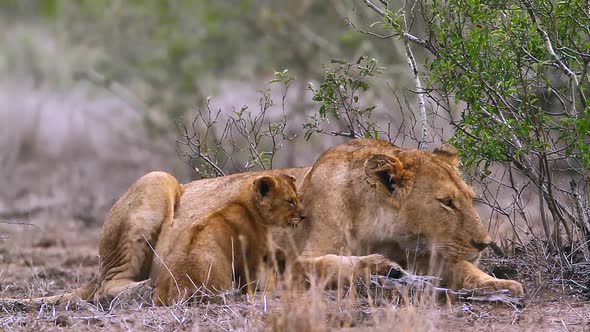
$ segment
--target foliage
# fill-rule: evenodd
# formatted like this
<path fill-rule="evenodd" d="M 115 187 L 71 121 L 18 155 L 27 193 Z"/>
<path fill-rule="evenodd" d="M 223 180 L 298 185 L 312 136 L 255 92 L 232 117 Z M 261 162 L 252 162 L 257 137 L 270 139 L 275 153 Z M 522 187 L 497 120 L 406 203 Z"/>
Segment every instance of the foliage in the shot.
<path fill-rule="evenodd" d="M 436 58 L 428 65 L 432 86 L 466 103 L 467 107 L 458 126 L 454 141 L 464 152 L 468 164 L 484 161 L 507 161 L 533 154 L 537 155 L 552 154 L 558 149 L 564 149 L 560 157 L 567 158 L 572 157 L 579 161 L 583 170 L 590 166 L 590 155 L 588 149 L 590 106 L 585 96 L 590 87 L 587 74 L 590 57 L 586 53 L 590 46 L 589 19 L 585 2 L 524 1 L 519 3 L 499 3 L 480 1 L 434 1 L 430 14 L 433 18 L 430 34 L 435 38 Z M 557 131 L 559 135 L 547 135 Z"/>
<path fill-rule="evenodd" d="M 352 63 L 342 59 L 335 59 L 331 61 L 336 67 L 326 67 L 324 79 L 318 90 L 310 83 L 308 88 L 314 93 L 313 100 L 320 103 L 319 112 L 308 115 L 310 120 L 304 125 L 305 131 L 305 138 L 309 139 L 313 133 L 324 133 L 323 123 L 329 122 L 330 117 L 339 123 L 346 131 L 333 131 L 329 134 L 340 136 L 344 136 L 352 138 L 361 137 L 369 137 L 378 138 L 379 134 L 377 124 L 371 120 L 371 115 L 376 106 L 362 106 L 360 97 L 362 93 L 368 91 L 370 86 L 367 80 L 376 75 L 382 74 L 384 68 L 377 66 L 377 59 L 360 56 L 356 62 Z"/>
<path fill-rule="evenodd" d="M 280 84 L 283 89 L 281 104 L 277 105 L 272 98 L 270 89 L 260 90 L 259 111 L 250 111 L 247 105 L 232 113 L 221 110 L 213 111 L 208 98 L 203 108 L 196 108 L 191 124 L 180 121 L 178 126 L 181 136 L 178 140 L 180 157 L 203 178 L 222 176 L 228 173 L 272 169 L 276 155 L 284 146 L 296 137 L 287 132 L 287 120 L 285 98 L 295 78 L 289 74 L 288 70 L 273 73 L 275 77 L 268 84 Z M 280 106 L 280 117 L 272 114 L 276 107 Z"/>
<path fill-rule="evenodd" d="M 386 7 L 382 9 L 368 0 L 362 0 L 366 5 L 383 17 L 383 27 L 393 31 L 393 36 L 427 49 L 431 54 L 431 60 L 425 62 L 424 74 L 428 75 L 430 100 L 448 111 L 452 118 L 452 109 L 458 106 L 463 108 L 459 119 L 451 120 L 456 130 L 451 141 L 462 151 L 464 166 L 483 166 L 482 181 L 490 174 L 488 167 L 499 162 L 510 167 L 510 184 L 523 217 L 521 196 L 524 189 L 531 183 L 541 196 L 540 214 L 550 246 L 562 243 L 562 229 L 571 243 L 577 238 L 572 229 L 572 225 L 579 230 L 582 238 L 590 240 L 588 171 L 590 163 L 590 103 L 587 98 L 590 91 L 589 65 L 590 61 L 590 9 L 585 1 L 552 1 L 530 0 L 515 1 L 447 0 L 417 1 L 398 12 L 389 9 L 386 1 L 380 1 Z M 411 31 L 401 22 L 413 21 L 419 9 L 425 24 L 425 31 Z M 554 221 L 552 232 L 545 217 L 545 203 Z M 526 183 L 515 183 L 513 170 L 525 176 Z M 491 202 L 496 210 L 506 211 L 496 203 Z M 585 250 L 586 257 L 590 257 L 589 244 Z"/>

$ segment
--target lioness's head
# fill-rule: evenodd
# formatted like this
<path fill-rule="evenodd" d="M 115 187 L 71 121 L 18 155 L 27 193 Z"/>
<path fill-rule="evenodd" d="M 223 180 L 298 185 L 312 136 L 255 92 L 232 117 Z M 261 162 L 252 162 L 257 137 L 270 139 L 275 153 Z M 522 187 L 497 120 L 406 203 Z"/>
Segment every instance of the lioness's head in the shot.
<path fill-rule="evenodd" d="M 467 260 L 474 261 L 478 258 L 480 253 L 490 242 L 490 238 L 483 226 L 473 204 L 474 192 L 462 179 L 457 169 L 459 162 L 457 151 L 452 145 L 443 145 L 443 147 L 432 152 L 394 148 L 382 149 L 382 153 L 372 153 L 367 155 L 364 164 L 364 171 L 367 180 L 379 198 L 373 200 L 384 206 L 382 218 L 382 227 L 388 227 L 390 232 L 386 229 L 381 231 L 392 234 L 401 248 L 420 254 L 427 255 L 432 252 L 449 261 Z"/>
<path fill-rule="evenodd" d="M 266 175 L 256 178 L 253 183 L 253 189 L 255 193 L 255 201 L 261 215 L 264 223 L 269 226 L 278 226 L 282 227 L 289 226 L 297 226 L 304 219 L 303 208 L 300 200 L 297 194 L 294 177 L 284 174 L 277 175 Z"/>

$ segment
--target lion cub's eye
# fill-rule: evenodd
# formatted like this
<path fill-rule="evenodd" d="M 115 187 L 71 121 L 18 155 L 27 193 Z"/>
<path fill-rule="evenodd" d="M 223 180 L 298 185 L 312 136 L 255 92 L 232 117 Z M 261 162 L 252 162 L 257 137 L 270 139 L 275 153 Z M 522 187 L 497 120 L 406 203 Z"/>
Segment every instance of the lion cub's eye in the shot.
<path fill-rule="evenodd" d="M 295 204 L 295 203 L 294 199 L 288 199 L 287 202 L 290 206 L 294 206 Z"/>
<path fill-rule="evenodd" d="M 444 206 L 452 209 L 453 207 L 454 209 L 454 205 L 452 199 L 453 198 L 448 197 L 440 199 L 439 200 Z"/>

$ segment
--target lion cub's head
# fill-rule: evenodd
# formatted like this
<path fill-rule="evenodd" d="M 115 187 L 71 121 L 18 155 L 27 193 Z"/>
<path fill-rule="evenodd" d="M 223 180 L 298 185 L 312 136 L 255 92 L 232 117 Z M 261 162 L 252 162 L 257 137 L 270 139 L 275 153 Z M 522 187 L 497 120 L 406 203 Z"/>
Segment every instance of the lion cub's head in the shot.
<path fill-rule="evenodd" d="M 457 169 L 459 161 L 456 149 L 450 145 L 445 145 L 433 152 L 390 148 L 369 156 L 364 164 L 364 170 L 368 181 L 378 193 L 372 200 L 380 196 L 380 202 L 375 202 L 375 208 L 380 205 L 388 210 L 382 218 L 383 226 L 382 232 L 387 232 L 388 227 L 401 247 L 421 255 L 433 252 L 449 261 L 467 260 L 476 261 L 481 251 L 490 243 L 491 239 L 481 223 L 480 218 L 473 204 L 474 192 L 463 180 Z"/>
<path fill-rule="evenodd" d="M 295 183 L 296 179 L 290 175 L 280 174 L 278 175 L 266 175 L 258 177 L 253 181 L 254 201 L 258 209 L 264 223 L 268 226 L 277 226 L 281 227 L 290 226 L 297 226 L 304 218 L 303 208 L 300 200 L 297 194 Z"/>

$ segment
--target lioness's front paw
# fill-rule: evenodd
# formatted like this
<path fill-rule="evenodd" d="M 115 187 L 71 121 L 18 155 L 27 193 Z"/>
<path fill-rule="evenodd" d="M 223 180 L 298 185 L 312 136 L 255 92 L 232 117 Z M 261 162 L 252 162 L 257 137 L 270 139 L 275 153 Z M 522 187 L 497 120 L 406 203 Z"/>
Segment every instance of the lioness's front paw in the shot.
<path fill-rule="evenodd" d="M 487 280 L 482 284 L 480 288 L 491 288 L 495 290 L 507 289 L 514 295 L 520 296 L 524 294 L 524 289 L 521 283 L 513 280 L 499 279 L 494 278 L 490 280 Z"/>
<path fill-rule="evenodd" d="M 397 279 L 402 277 L 405 273 L 399 264 L 391 261 L 384 256 L 379 254 L 374 254 L 366 256 L 361 256 L 360 258 L 361 268 L 369 269 L 373 273 L 386 276 Z"/>

